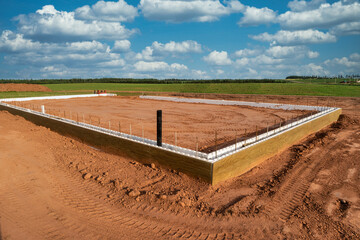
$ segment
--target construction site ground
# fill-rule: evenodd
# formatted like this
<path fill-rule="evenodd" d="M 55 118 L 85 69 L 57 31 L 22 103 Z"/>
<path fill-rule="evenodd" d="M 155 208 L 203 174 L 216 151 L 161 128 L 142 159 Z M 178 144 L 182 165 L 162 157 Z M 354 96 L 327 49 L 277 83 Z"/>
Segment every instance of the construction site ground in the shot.
<path fill-rule="evenodd" d="M 212 146 L 231 141 L 237 138 L 249 137 L 255 133 L 280 123 L 293 119 L 300 118 L 311 112 L 296 110 L 288 111 L 279 109 L 259 108 L 247 106 L 229 106 L 193 103 L 182 103 L 166 101 L 143 99 L 136 97 L 116 97 L 79 98 L 56 100 L 38 100 L 25 102 L 25 107 L 40 110 L 42 105 L 44 105 L 47 113 L 66 118 L 70 118 L 77 121 L 89 123 L 125 133 L 156 140 L 156 110 L 163 110 L 163 128 L 163 142 L 194 150 L 205 150 L 211 148 Z"/>
<path fill-rule="evenodd" d="M 343 114 L 337 122 L 315 134 L 310 135 L 290 148 L 269 159 L 245 174 L 213 186 L 178 172 L 155 165 L 138 163 L 132 160 L 103 152 L 68 137 L 63 136 L 4 111 L 0 113 L 0 239 L 207 239 L 360 239 L 360 122 L 360 98 L 336 98 L 280 96 L 262 96 L 256 101 L 300 104 L 322 101 L 343 108 Z M 205 97 L 245 100 L 255 96 L 208 95 Z"/>

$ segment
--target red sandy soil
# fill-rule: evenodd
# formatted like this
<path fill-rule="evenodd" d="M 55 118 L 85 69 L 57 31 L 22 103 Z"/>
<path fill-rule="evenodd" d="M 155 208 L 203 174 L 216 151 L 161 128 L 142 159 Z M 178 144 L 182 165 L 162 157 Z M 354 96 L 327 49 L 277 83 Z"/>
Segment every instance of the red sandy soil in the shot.
<path fill-rule="evenodd" d="M 39 110 L 41 105 L 45 105 L 48 113 L 63 117 L 65 112 L 66 118 L 70 118 L 70 110 L 72 120 L 83 121 L 83 113 L 85 122 L 90 123 L 90 115 L 91 117 L 91 124 L 99 125 L 99 120 L 102 127 L 108 128 L 110 123 L 110 128 L 118 132 L 120 123 L 121 132 L 130 133 L 130 123 L 131 125 L 132 134 L 142 137 L 144 132 L 144 137 L 156 140 L 156 111 L 161 108 L 163 112 L 163 142 L 171 144 L 175 144 L 175 131 L 177 135 L 177 145 L 196 150 L 196 137 L 198 140 L 198 149 L 202 150 L 206 149 L 215 144 L 215 130 L 217 133 L 217 144 L 235 139 L 235 137 L 244 136 L 245 130 L 247 134 L 256 132 L 267 127 L 288 119 L 299 117 L 310 111 L 289 111 L 241 106 L 225 106 L 206 104 L 178 103 L 166 101 L 141 99 L 137 97 L 98 97 L 96 98 L 83 98 L 60 100 L 52 100 L 30 101 L 25 103 L 29 107 L 34 107 Z"/>
<path fill-rule="evenodd" d="M 33 84 L 12 84 L 8 83 L 10 84 L 0 84 L 0 92 L 51 92 L 51 90 L 47 87 L 41 85 Z"/>
<path fill-rule="evenodd" d="M 157 166 L 138 163 L 131 160 L 103 152 L 67 137 L 62 136 L 43 127 L 37 126 L 18 116 L 14 116 L 5 111 L 0 112 L 0 239 L 202 239 L 360 239 L 360 124 L 358 120 L 360 98 L 342 98 L 338 106 L 344 108 L 344 113 L 338 122 L 302 140 L 292 147 L 266 161 L 243 175 L 214 186 L 212 186 L 184 174 Z M 293 96 L 293 102 L 298 101 Z"/>

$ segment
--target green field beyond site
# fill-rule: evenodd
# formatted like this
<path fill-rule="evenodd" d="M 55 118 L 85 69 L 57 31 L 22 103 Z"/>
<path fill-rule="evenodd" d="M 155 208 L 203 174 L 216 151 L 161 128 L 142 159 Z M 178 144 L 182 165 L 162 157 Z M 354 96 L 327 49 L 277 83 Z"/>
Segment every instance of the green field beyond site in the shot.
<path fill-rule="evenodd" d="M 162 92 L 197 93 L 212 93 L 235 94 L 255 94 L 278 95 L 299 95 L 322 96 L 335 96 L 360 97 L 360 86 L 342 85 L 309 84 L 293 83 L 198 83 L 166 84 L 139 84 L 117 83 L 74 83 L 70 84 L 44 84 L 54 92 L 63 91 L 82 91 L 87 90 L 92 91 L 96 89 L 105 89 L 108 91 L 135 91 L 139 92 L 143 91 Z"/>
<path fill-rule="evenodd" d="M 62 95 L 85 94 L 93 93 L 94 90 L 105 90 L 116 93 L 120 95 L 131 95 L 138 94 L 142 92 L 163 92 L 186 93 L 207 93 L 230 94 L 249 94 L 272 95 L 297 95 L 320 96 L 355 97 L 360 97 L 360 85 L 321 84 L 319 83 L 298 83 L 289 81 L 289 83 L 193 83 L 173 83 L 169 84 L 157 83 L 72 83 L 50 84 L 41 84 L 53 90 L 50 92 L 0 92 L 0 98 L 32 97 L 37 96 Z"/>

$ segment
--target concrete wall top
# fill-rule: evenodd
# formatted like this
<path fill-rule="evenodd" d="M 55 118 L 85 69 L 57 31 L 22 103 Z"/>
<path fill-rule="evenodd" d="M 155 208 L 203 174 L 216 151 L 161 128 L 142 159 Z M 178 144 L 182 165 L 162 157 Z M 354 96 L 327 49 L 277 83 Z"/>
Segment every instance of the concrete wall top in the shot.
<path fill-rule="evenodd" d="M 64 99 L 79 98 L 90 97 L 109 96 L 116 96 L 116 94 L 105 93 L 101 93 L 99 94 L 89 94 L 71 95 L 66 95 L 52 96 L 34 97 L 15 98 L 10 98 L 0 99 L 0 102 L 4 102 L 19 101 L 26 101 L 39 100 L 43 100 L 60 99 Z"/>

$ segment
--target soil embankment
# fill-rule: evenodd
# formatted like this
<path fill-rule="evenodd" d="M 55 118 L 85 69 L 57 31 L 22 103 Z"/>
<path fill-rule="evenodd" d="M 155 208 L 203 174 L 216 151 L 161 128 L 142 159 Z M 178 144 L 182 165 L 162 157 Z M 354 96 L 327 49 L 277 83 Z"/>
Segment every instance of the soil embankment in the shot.
<path fill-rule="evenodd" d="M 10 84 L 0 84 L 0 92 L 51 92 L 51 89 L 42 85 L 32 84 L 14 84 L 8 83 Z"/>

